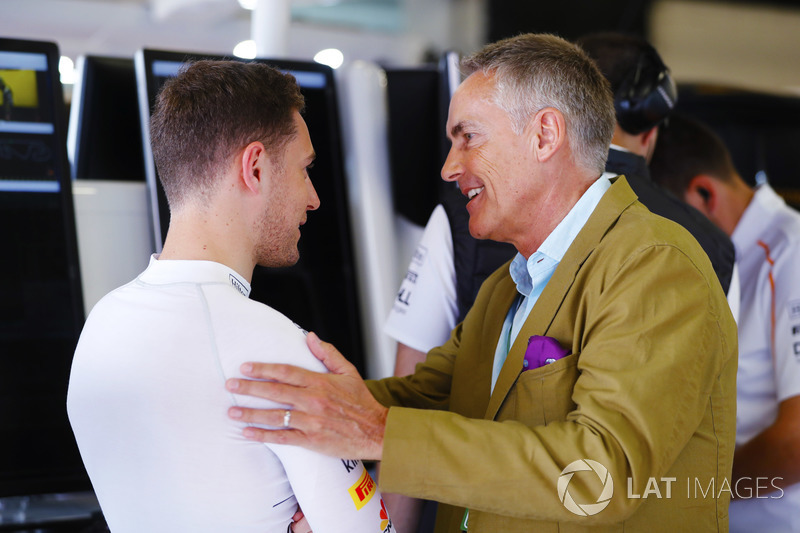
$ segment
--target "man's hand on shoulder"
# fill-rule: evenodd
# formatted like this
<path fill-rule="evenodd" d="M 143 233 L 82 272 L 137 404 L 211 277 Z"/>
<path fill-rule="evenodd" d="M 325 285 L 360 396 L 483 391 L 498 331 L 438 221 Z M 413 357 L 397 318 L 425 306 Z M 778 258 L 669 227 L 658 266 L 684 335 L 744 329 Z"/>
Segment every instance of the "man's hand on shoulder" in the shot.
<path fill-rule="evenodd" d="M 241 366 L 242 373 L 251 379 L 229 379 L 226 384 L 228 390 L 235 393 L 260 397 L 291 406 L 291 410 L 279 409 L 254 409 L 235 407 L 229 408 L 229 416 L 235 420 L 286 429 L 267 430 L 254 427 L 244 428 L 244 437 L 268 443 L 298 445 L 330 456 L 380 461 L 382 455 L 383 439 L 388 409 L 377 402 L 367 388 L 354 366 L 343 357 L 333 345 L 322 341 L 312 332 L 306 337 L 309 348 L 331 373 L 323 374 L 290 365 L 251 362 Z"/>

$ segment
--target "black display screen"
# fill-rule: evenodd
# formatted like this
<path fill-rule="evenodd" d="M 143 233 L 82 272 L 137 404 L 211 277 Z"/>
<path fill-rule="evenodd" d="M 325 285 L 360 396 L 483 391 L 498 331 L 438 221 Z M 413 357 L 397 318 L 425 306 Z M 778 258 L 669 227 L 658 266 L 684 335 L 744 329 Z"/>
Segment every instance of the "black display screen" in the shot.
<path fill-rule="evenodd" d="M 73 179 L 145 181 L 144 160 L 134 64 L 133 59 L 87 55 L 79 58 L 77 68 L 79 75 L 74 87 L 68 136 Z"/>
<path fill-rule="evenodd" d="M 343 167 L 338 109 L 332 68 L 319 64 L 293 61 L 256 59 L 295 76 L 305 100 L 304 118 L 317 156 L 310 174 L 321 203 L 318 211 L 310 212 L 299 243 L 300 261 L 292 267 L 278 269 L 257 267 L 253 275 L 251 298 L 277 309 L 306 330 L 316 331 L 323 339 L 333 343 L 364 374 L 364 358 L 351 232 L 348 213 L 347 191 Z M 149 134 L 147 123 L 159 89 L 166 79 L 176 75 L 180 67 L 188 61 L 203 59 L 232 59 L 218 56 L 144 50 L 136 55 L 136 64 L 140 106 L 145 134 L 146 171 L 155 231 L 155 249 L 160 250 L 168 228 L 169 210 L 149 149 Z"/>
<path fill-rule="evenodd" d="M 57 68 L 59 54 L 55 44 L 0 38 L 0 219 L 0 247 L 2 254 L 0 261 L 0 438 L 4 457 L 0 464 L 0 496 L 71 491 L 90 488 L 67 418 L 66 394 L 72 357 L 83 322 L 83 312 L 69 172 L 67 167 L 65 109 Z"/>

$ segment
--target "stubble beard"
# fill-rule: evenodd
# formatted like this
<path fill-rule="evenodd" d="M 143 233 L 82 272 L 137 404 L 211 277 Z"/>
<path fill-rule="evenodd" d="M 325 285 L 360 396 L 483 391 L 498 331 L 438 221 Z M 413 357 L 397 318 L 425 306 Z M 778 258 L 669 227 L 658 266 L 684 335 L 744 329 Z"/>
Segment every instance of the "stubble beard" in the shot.
<path fill-rule="evenodd" d="M 281 232 L 265 218 L 259 221 L 256 230 L 259 238 L 255 253 L 256 264 L 260 266 L 272 268 L 280 268 L 292 266 L 298 262 L 299 258 L 298 242 L 286 233 L 281 234 Z"/>

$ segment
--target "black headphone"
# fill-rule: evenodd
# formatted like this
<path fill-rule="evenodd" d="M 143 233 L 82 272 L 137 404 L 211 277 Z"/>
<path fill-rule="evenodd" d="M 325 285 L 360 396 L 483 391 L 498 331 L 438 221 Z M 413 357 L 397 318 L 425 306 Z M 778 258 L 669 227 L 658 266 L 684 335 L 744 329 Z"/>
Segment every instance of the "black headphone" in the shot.
<path fill-rule="evenodd" d="M 633 134 L 638 134 L 648 130 L 661 123 L 669 114 L 675 106 L 677 99 L 677 91 L 675 83 L 668 70 L 653 47 L 649 47 L 641 53 L 636 67 L 622 81 L 614 96 L 614 101 L 617 120 L 622 129 Z"/>

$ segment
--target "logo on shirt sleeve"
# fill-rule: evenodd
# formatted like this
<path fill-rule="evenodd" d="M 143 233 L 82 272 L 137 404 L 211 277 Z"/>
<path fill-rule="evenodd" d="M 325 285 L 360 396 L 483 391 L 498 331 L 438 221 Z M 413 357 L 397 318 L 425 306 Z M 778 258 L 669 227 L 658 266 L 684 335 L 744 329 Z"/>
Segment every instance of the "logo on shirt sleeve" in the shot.
<path fill-rule="evenodd" d="M 360 465 L 360 461 L 358 460 L 345 459 L 341 459 L 341 461 L 346 470 L 348 474 L 355 469 Z"/>
<path fill-rule="evenodd" d="M 391 519 L 388 515 L 385 505 L 382 499 L 380 501 L 381 505 L 381 509 L 379 515 L 381 520 L 380 524 L 380 528 L 383 533 L 391 533 L 393 530 L 392 526 L 393 526 Z"/>
<path fill-rule="evenodd" d="M 377 491 L 377 487 L 366 469 L 364 469 L 363 473 L 356 483 L 348 489 L 357 510 L 362 509 L 371 499 Z"/>

